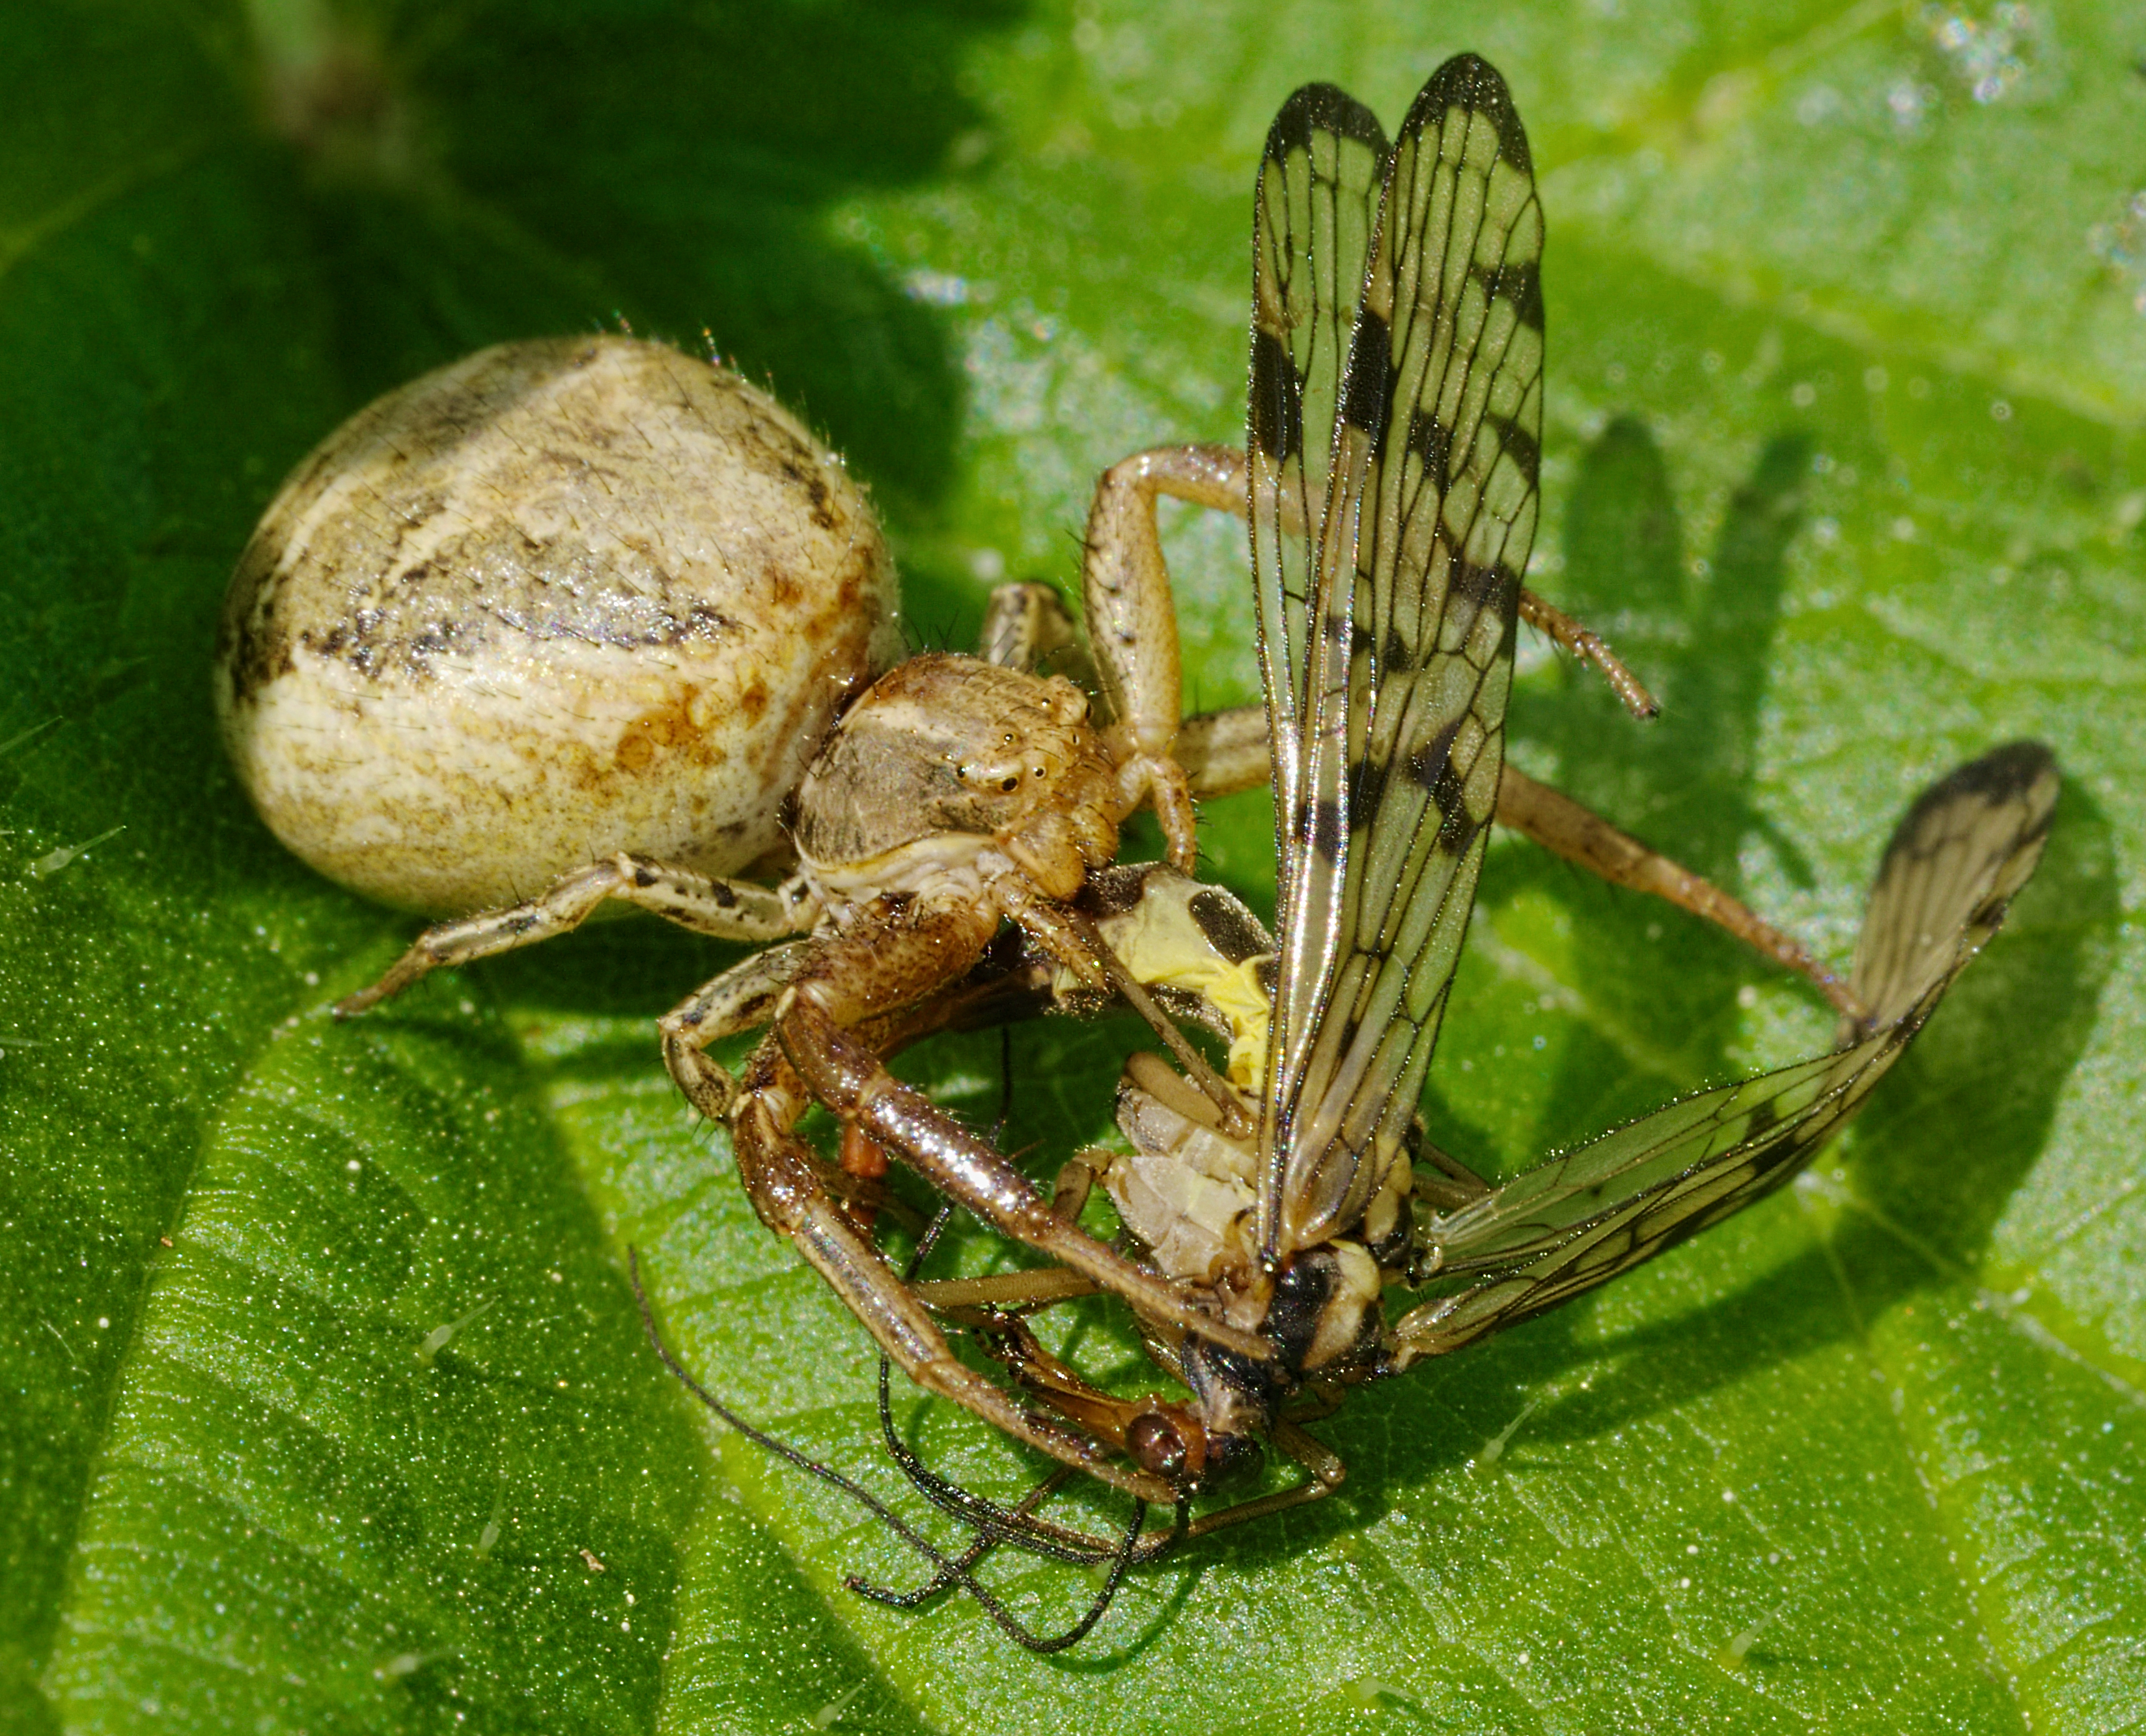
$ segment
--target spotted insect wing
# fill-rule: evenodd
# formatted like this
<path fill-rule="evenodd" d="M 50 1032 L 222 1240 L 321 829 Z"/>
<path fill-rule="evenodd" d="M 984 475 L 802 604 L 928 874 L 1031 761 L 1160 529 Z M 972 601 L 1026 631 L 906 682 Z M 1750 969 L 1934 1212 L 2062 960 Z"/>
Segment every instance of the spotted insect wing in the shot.
<path fill-rule="evenodd" d="M 1395 1324 L 1402 1362 L 1446 1352 L 1559 1304 L 1717 1223 L 1787 1182 L 1858 1108 L 1916 1035 L 1954 980 L 1998 930 L 2010 900 L 2037 867 L 2054 812 L 2060 781 L 2049 749 L 2024 741 L 2002 746 L 1959 768 L 1919 796 L 1891 838 L 1869 897 L 1850 983 L 1869 1014 L 1844 1026 L 1834 1052 L 1679 1100 L 1524 1173 L 1495 1190 L 1419 1226 L 1420 1276 L 1475 1275 L 1461 1293 L 1424 1304 Z"/>
<path fill-rule="evenodd" d="M 1402 1155 L 1471 909 L 1500 776 L 1518 598 L 1537 516 L 1544 334 L 1538 272 L 1543 231 L 1525 137 L 1503 78 L 1482 59 L 1465 54 L 1443 66 L 1420 93 L 1390 147 L 1367 110 L 1332 86 L 1306 86 L 1285 103 L 1269 135 L 1255 204 L 1249 427 L 1252 548 L 1275 772 L 1281 941 L 1275 1028 L 1261 1113 L 1259 1245 L 1271 1265 L 1352 1225 Z"/>

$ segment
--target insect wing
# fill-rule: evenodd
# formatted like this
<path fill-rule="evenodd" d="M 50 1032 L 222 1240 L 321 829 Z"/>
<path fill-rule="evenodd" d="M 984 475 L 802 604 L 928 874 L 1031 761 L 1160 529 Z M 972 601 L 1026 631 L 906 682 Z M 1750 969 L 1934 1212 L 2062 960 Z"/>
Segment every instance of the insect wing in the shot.
<path fill-rule="evenodd" d="M 1320 729 L 1344 730 L 1350 635 L 1315 636 L 1335 586 L 1326 526 L 1350 515 L 1332 498 L 1360 490 L 1369 452 L 1362 437 L 1347 438 L 1338 413 L 1389 158 L 1385 133 L 1370 109 L 1335 87 L 1316 83 L 1299 88 L 1283 106 L 1270 130 L 1255 192 L 1247 445 L 1253 566 L 1274 781 L 1283 927 L 1295 963 L 1281 972 L 1285 1021 L 1290 1020 L 1290 981 L 1308 985 L 1315 998 L 1335 942 L 1333 923 L 1289 922 L 1287 910 L 1328 910 L 1338 888 L 1343 737 L 1314 753 Z M 1347 439 L 1349 460 L 1340 459 L 1336 438 Z M 1316 811 L 1324 826 L 1296 825 Z M 1307 786 L 1315 775 L 1324 786 L 1315 797 Z M 1326 847 L 1306 848 L 1313 830 Z M 1301 1012 L 1285 1029 L 1303 1030 Z"/>
<path fill-rule="evenodd" d="M 1395 1329 L 1408 1356 L 1442 1353 L 1565 1301 L 1719 1221 L 1785 1182 L 1860 1104 L 1916 1034 L 1951 984 L 1999 926 L 2009 902 L 2038 865 L 2059 790 L 2053 759 L 2039 744 L 2014 743 L 1960 768 L 1919 798 L 1891 839 L 1867 907 L 1852 984 L 1872 1015 L 1867 1025 L 1848 1027 L 1837 1052 L 1681 1100 L 1535 1170 L 1438 1220 L 1430 1240 L 1446 1274 L 1488 1273 L 1485 1282 L 1412 1312 Z"/>
<path fill-rule="evenodd" d="M 1370 110 L 1333 85 L 1310 84 L 1292 93 L 1270 127 L 1256 184 L 1253 237 L 1255 287 L 1248 398 L 1248 444 L 1254 506 L 1250 516 L 1265 682 L 1280 739 L 1294 747 L 1296 721 L 1307 711 L 1305 613 L 1334 464 L 1332 441 L 1350 340 L 1360 305 L 1388 158 L 1384 130 Z"/>
<path fill-rule="evenodd" d="M 1960 767 L 1923 793 L 1889 839 L 1858 942 L 1850 982 L 1878 1027 L 1897 1019 L 1924 994 L 1934 954 L 1945 937 L 1959 930 L 1963 945 L 1977 950 L 1995 930 L 2011 898 L 2033 872 L 2053 816 L 2060 781 L 2049 749 L 2034 741 L 2007 744 Z"/>
<path fill-rule="evenodd" d="M 1283 863 L 1276 1037 L 1262 1120 L 1261 1247 L 1270 1260 L 1325 1240 L 1354 1221 L 1400 1155 L 1468 920 L 1500 780 L 1518 595 L 1536 520 L 1544 347 L 1539 266 L 1543 231 L 1526 140 L 1503 79 L 1482 60 L 1463 55 L 1439 69 L 1415 102 L 1391 150 L 1369 271 L 1339 389 L 1325 518 L 1305 557 L 1313 585 L 1293 654 L 1309 671 L 1299 723 L 1300 781 L 1277 789 Z"/>

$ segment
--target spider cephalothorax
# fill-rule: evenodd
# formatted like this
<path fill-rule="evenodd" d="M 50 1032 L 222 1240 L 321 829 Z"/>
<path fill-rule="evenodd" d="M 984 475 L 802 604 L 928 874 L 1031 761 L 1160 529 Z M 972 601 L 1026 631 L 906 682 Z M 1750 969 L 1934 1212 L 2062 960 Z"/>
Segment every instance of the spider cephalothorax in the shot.
<path fill-rule="evenodd" d="M 1126 809 L 1116 766 L 1088 721 L 1088 696 L 1063 677 L 1039 677 L 950 653 L 919 655 L 896 668 L 861 696 L 807 771 L 799 791 L 794 836 L 801 860 L 822 889 L 920 891 L 946 875 L 1020 873 L 1046 898 L 1070 900 L 1089 870 L 1109 862 L 1116 852 L 1118 821 Z"/>

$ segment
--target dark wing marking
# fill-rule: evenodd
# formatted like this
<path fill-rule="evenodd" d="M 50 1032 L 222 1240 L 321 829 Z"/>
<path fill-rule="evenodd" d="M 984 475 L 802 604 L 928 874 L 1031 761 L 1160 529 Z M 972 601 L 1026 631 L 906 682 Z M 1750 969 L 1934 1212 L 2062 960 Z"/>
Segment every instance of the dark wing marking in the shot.
<path fill-rule="evenodd" d="M 1295 885 L 1306 870 L 1327 871 L 1336 861 L 1340 809 L 1338 755 L 1313 756 L 1315 713 L 1335 709 L 1324 697 L 1347 682 L 1345 644 L 1339 668 L 1324 669 L 1315 684 L 1313 660 L 1325 647 L 1308 626 L 1331 491 L 1340 476 L 1335 446 L 1350 335 L 1356 322 L 1388 159 L 1387 140 L 1375 115 L 1330 84 L 1304 86 L 1285 103 L 1270 130 L 1255 193 L 1247 445 L 1252 556 L 1275 790 L 1277 849 L 1284 902 L 1317 908 L 1327 901 L 1323 887 Z M 1300 952 L 1330 940 L 1330 929 L 1296 931 Z M 1312 794 L 1313 759 L 1328 787 Z M 1296 821 L 1310 815 L 1312 837 L 1296 830 Z M 1315 964 L 1295 973 L 1300 981 L 1318 977 Z"/>
<path fill-rule="evenodd" d="M 1331 473 L 1304 614 L 1295 780 L 1277 779 L 1277 827 L 1282 839 L 1280 985 L 1262 1131 L 1261 1246 L 1270 1260 L 1346 1231 L 1401 1155 L 1468 920 L 1500 780 L 1517 600 L 1536 520 L 1544 347 L 1539 267 L 1543 230 L 1525 137 L 1502 78 L 1481 59 L 1462 55 L 1438 70 L 1415 100 L 1391 151 L 1371 259 L 1335 406 Z"/>
<path fill-rule="evenodd" d="M 1265 686 L 1293 720 L 1306 708 L 1304 614 L 1332 468 L 1334 428 L 1350 340 L 1370 262 L 1370 247 L 1389 154 L 1384 130 L 1368 108 L 1332 85 L 1310 83 L 1291 94 L 1270 129 L 1257 181 L 1253 237 L 1255 285 L 1248 390 L 1248 444 L 1255 506 L 1251 518 Z"/>
<path fill-rule="evenodd" d="M 2059 780 L 2051 751 L 2039 742 L 2008 743 L 1960 767 L 1924 792 L 1903 819 L 1889 843 L 1858 941 L 1850 983 L 1877 1028 L 1898 1020 L 1927 992 L 1932 965 L 1947 937 L 1964 930 L 1976 950 L 1994 932 L 2006 905 L 2032 871 L 2053 816 Z M 2034 851 L 2021 865 L 2022 851 L 2031 844 Z"/>
<path fill-rule="evenodd" d="M 1568 1300 L 1724 1218 L 1787 1181 L 1859 1106 L 1921 1027 L 1950 985 L 2000 925 L 2008 904 L 2038 865 L 2059 788 L 2049 751 L 2035 743 L 2017 743 L 1993 751 L 1934 786 L 1913 806 L 1890 841 L 1869 901 L 1853 981 L 1859 998 L 1874 1010 L 1870 1029 L 1849 1028 L 1837 1052 L 1674 1103 L 1534 1170 L 1434 1222 L 1426 1240 L 1445 1274 L 1487 1274 L 1477 1285 L 1416 1309 L 1396 1324 L 1404 1359 L 1445 1352 Z"/>

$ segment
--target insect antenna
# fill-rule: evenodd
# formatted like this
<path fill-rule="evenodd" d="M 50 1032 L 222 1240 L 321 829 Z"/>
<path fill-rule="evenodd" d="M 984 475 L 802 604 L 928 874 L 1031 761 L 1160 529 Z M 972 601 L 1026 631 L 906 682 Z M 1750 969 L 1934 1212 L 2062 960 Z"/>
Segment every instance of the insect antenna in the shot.
<path fill-rule="evenodd" d="M 1122 1539 L 1113 1548 L 1039 1517 L 1036 1509 L 1071 1478 L 1071 1467 L 1058 1467 L 1010 1508 L 981 1496 L 931 1469 L 897 1432 L 891 1409 L 891 1359 L 883 1354 L 880 1360 L 877 1398 L 884 1448 L 910 1481 L 931 1504 L 975 1529 L 976 1535 L 959 1555 L 950 1559 L 922 1549 L 936 1567 L 932 1577 L 920 1587 L 903 1593 L 853 1574 L 845 1575 L 845 1588 L 886 1608 L 920 1608 L 958 1584 L 983 1603 L 1003 1630 L 1031 1652 L 1051 1654 L 1076 1645 L 1106 1614 L 1130 1566 L 1152 1560 L 1185 1534 L 1188 1516 L 1186 1504 L 1178 1504 L 1171 1526 L 1150 1536 L 1144 1532 L 1147 1503 L 1136 1499 Z M 1033 1554 L 1085 1567 L 1110 1563 L 1108 1575 L 1085 1614 L 1071 1628 L 1046 1639 L 1016 1623 L 973 1578 L 973 1569 L 1002 1541 Z M 911 1281 L 952 1214 L 951 1202 L 939 1209 L 905 1269 L 904 1282 Z"/>
<path fill-rule="evenodd" d="M 846 1588 L 884 1607 L 903 1609 L 918 1608 L 948 1589 L 954 1582 L 952 1570 L 967 1571 L 974 1568 L 1004 1536 L 1003 1531 L 981 1528 L 968 1546 L 932 1579 L 915 1590 L 902 1592 L 866 1580 L 861 1574 L 845 1575 Z M 1070 1467 L 1060 1467 L 1034 1487 L 1010 1511 L 1016 1514 L 1032 1513 L 1048 1496 L 1063 1485 L 1071 1474 Z M 928 1478 L 932 1474 L 920 1466 L 914 1469 L 904 1466 L 913 1482 L 920 1474 Z M 899 1460 L 907 1449 L 896 1444 L 890 1449 Z"/>
<path fill-rule="evenodd" d="M 891 1366 L 883 1357 L 878 1388 L 883 1447 L 911 1482 L 932 1504 L 976 1529 L 977 1536 L 959 1559 L 971 1566 L 1002 1541 L 1030 1553 L 1081 1566 L 1096 1566 L 1131 1553 L 1126 1564 L 1144 1564 L 1157 1558 L 1183 1536 L 1187 1510 L 1182 1503 L 1170 1527 L 1152 1534 L 1140 1534 L 1138 1518 L 1128 1540 L 1113 1544 L 1038 1516 L 1036 1509 L 1071 1478 L 1071 1467 L 1059 1467 L 1011 1507 L 990 1499 L 932 1470 L 900 1435 L 894 1424 L 891 1404 Z M 936 1580 L 914 1592 L 899 1593 L 851 1577 L 845 1583 L 861 1594 L 891 1606 L 907 1607 L 926 1601 L 946 1589 L 947 1581 Z"/>
<path fill-rule="evenodd" d="M 886 1607 L 908 1609 L 925 1604 L 957 1584 L 976 1592 L 971 1571 L 1001 1542 L 1036 1554 L 1088 1568 L 1110 1563 L 1108 1577 L 1086 1614 L 1072 1629 L 1046 1643 L 1021 1642 L 1040 1652 L 1056 1651 L 1078 1643 L 1106 1613 L 1127 1569 L 1154 1560 L 1185 1534 L 1190 1507 L 1180 1502 L 1169 1527 L 1150 1534 L 1144 1531 L 1147 1503 L 1137 1501 L 1125 1532 L 1115 1545 L 1041 1518 L 1036 1509 L 1070 1479 L 1071 1468 L 1060 1466 L 1010 1507 L 979 1494 L 931 1469 L 899 1434 L 891 1412 L 890 1358 L 881 1355 L 876 1399 L 884 1448 L 912 1485 L 935 1506 L 975 1529 L 975 1537 L 956 1558 L 938 1561 L 935 1574 L 921 1587 L 904 1592 L 848 1574 L 846 1588 Z M 904 1267 L 903 1282 L 913 1284 L 953 1214 L 951 1202 L 941 1202 Z M 1001 1103 L 989 1135 L 994 1145 L 1001 1139 L 1011 1110 L 1011 1030 L 1001 1026 Z"/>
<path fill-rule="evenodd" d="M 988 1549 L 972 1544 L 961 1558 L 950 1558 L 868 1489 L 833 1468 L 747 1422 L 704 1387 L 661 1339 L 639 1270 L 637 1249 L 628 1246 L 630 1280 L 648 1339 L 667 1370 L 716 1417 L 751 1443 L 851 1497 L 934 1566 L 933 1592 L 957 1584 L 971 1595 L 1007 1636 L 1029 1651 L 1049 1654 L 1078 1644 L 1105 1612 L 1132 1558 L 1145 1514 L 1146 1503 L 1136 1501 L 1125 1544 L 1114 1555 L 1111 1574 L 1089 1612 L 1071 1629 L 1059 1635 L 1040 1636 L 971 1575 L 970 1564 Z M 876 1602 L 922 1601 L 879 1595 L 851 1575 L 845 1584 Z M 1048 1490 L 1038 1490 L 1039 1501 Z"/>
<path fill-rule="evenodd" d="M 898 1592 L 852 1574 L 844 1576 L 845 1588 L 886 1608 L 919 1608 L 958 1584 L 984 1603 L 1004 1631 L 1030 1651 L 1049 1654 L 1077 1644 L 1106 1614 L 1130 1566 L 1149 1560 L 1185 1531 L 1185 1509 L 1154 1547 L 1143 1547 L 1147 1503 L 1136 1499 L 1123 1538 L 1112 1550 L 1072 1547 L 1051 1535 L 1060 1529 L 1036 1519 L 1034 1510 L 1071 1477 L 1071 1467 L 1057 1468 L 1009 1509 L 987 1500 L 928 1469 L 893 1430 L 887 1397 L 887 1379 L 884 1365 L 880 1388 L 883 1432 L 887 1449 L 911 1480 L 935 1504 L 976 1526 L 976 1536 L 956 1558 L 939 1558 L 933 1577 L 912 1591 Z M 1110 1563 L 1109 1573 L 1085 1613 L 1072 1627 L 1046 1639 L 994 1605 L 995 1599 L 973 1578 L 973 1569 L 1001 1542 L 1081 1566 Z"/>

